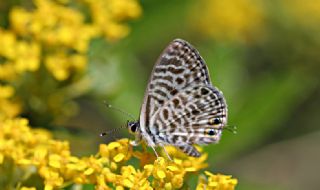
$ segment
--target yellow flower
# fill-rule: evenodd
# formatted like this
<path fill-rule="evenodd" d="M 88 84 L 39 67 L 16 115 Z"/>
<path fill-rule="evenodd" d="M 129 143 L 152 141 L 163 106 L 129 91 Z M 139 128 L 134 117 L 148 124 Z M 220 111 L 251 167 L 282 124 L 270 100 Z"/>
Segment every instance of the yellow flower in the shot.
<path fill-rule="evenodd" d="M 9 81 L 11 81 L 16 78 L 17 75 L 16 74 L 15 68 L 13 63 L 11 62 L 13 61 L 6 61 L 2 64 L 0 64 L 0 80 Z"/>
<path fill-rule="evenodd" d="M 51 54 L 46 57 L 45 62 L 46 66 L 52 73 L 55 77 L 56 79 L 60 80 L 64 80 L 68 78 L 72 72 L 71 71 L 75 70 L 80 71 L 84 69 L 86 64 L 86 58 L 84 55 L 76 54 L 78 55 L 69 56 L 63 53 L 62 49 L 61 52 L 55 54 Z"/>
<path fill-rule="evenodd" d="M 21 190 L 36 190 L 36 188 L 34 187 L 24 187 L 24 186 L 19 189 Z"/>
<path fill-rule="evenodd" d="M 22 172 L 22 176 L 32 176 L 29 174 L 36 174 L 40 176 L 43 181 L 46 190 L 61 188 L 67 184 L 72 184 L 76 185 L 85 184 L 94 184 L 97 189 L 141 189 L 145 190 L 158 189 L 179 189 L 187 183 L 185 175 L 197 175 L 200 170 L 206 167 L 205 161 L 207 156 L 196 158 L 189 157 L 175 149 L 171 147 L 166 148 L 175 160 L 171 161 L 163 157 L 151 160 L 149 164 L 142 165 L 139 169 L 127 162 L 133 159 L 139 158 L 135 155 L 141 156 L 138 152 L 129 147 L 129 139 L 123 139 L 107 144 L 100 145 L 99 153 L 94 156 L 84 157 L 80 157 L 72 156 L 68 141 L 59 141 L 52 139 L 50 133 L 44 130 L 30 129 L 27 119 L 6 119 L 0 121 L 0 165 L 12 164 Z M 218 174 L 216 175 L 209 172 L 205 172 L 208 179 L 200 179 L 197 189 L 232 190 L 237 185 L 237 180 L 225 175 Z M 17 179 L 14 181 L 26 180 L 26 177 L 23 179 Z M 199 149 L 200 153 L 203 150 Z"/>
<path fill-rule="evenodd" d="M 123 21 L 136 18 L 140 16 L 142 11 L 139 5 L 136 0 L 106 0 L 108 1 L 102 0 L 82 0 L 87 3 L 90 8 L 92 15 L 93 22 L 95 27 L 99 29 L 106 39 L 111 40 L 117 40 L 127 35 L 130 29 L 123 23 Z"/>
<path fill-rule="evenodd" d="M 41 167 L 39 171 L 39 174 L 43 177 L 44 177 L 45 190 L 51 190 L 55 188 L 56 187 L 61 187 L 63 184 L 64 180 L 62 176 L 56 171 L 53 170 L 53 169 L 45 167 Z"/>
<path fill-rule="evenodd" d="M 10 13 L 10 22 L 13 30 L 17 33 L 5 32 L 0 31 L 0 39 L 4 45 L 0 49 L 0 56 L 1 54 L 10 59 L 16 58 L 16 68 L 18 72 L 22 72 L 26 70 L 33 71 L 39 68 L 40 61 L 42 56 L 48 69 L 57 80 L 66 80 L 72 73 L 84 70 L 87 63 L 86 56 L 91 39 L 103 36 L 110 40 L 117 40 L 126 36 L 129 32 L 129 28 L 124 22 L 129 19 L 133 19 L 139 17 L 141 13 L 141 8 L 136 0 L 112 0 L 106 1 L 102 0 L 90 1 L 83 0 L 90 6 L 93 22 L 85 22 L 86 15 L 79 10 L 68 7 L 65 2 L 61 4 L 51 0 L 34 0 L 35 8 L 30 10 L 19 7 L 14 8 Z M 16 39 L 16 35 L 30 39 L 30 45 L 23 41 L 18 43 Z M 67 52 L 75 52 L 71 54 Z"/>
<path fill-rule="evenodd" d="M 7 29 L 0 28 L 0 39 L 1 43 L 0 50 L 0 83 L 14 86 L 17 90 L 17 94 L 11 95 L 8 98 L 8 93 L 0 94 L 0 119 L 15 117 L 22 112 L 21 107 L 32 112 L 47 114 L 51 114 L 48 118 L 59 119 L 73 115 L 76 111 L 76 104 L 71 100 L 83 94 L 90 87 L 88 77 L 84 76 L 87 66 L 87 59 L 90 43 L 93 39 L 103 37 L 109 40 L 118 40 L 126 36 L 129 32 L 129 28 L 126 24 L 127 20 L 138 18 L 141 14 L 141 8 L 137 0 L 97 0 L 93 1 L 87 0 L 76 1 L 72 0 L 31 0 L 32 8 L 22 6 L 10 7 L 10 10 L 6 10 L 9 14 L 9 21 Z M 119 154 L 114 161 L 119 162 L 127 156 Z M 46 83 L 52 79 L 46 74 L 49 73 L 58 81 Z M 34 86 L 39 86 L 47 89 L 33 90 Z M 25 98 L 28 98 L 28 103 L 21 105 Z M 39 85 L 39 81 L 46 81 L 45 85 Z M 25 89 L 28 89 L 28 97 L 25 96 Z M 60 81 L 64 81 L 63 85 L 58 84 Z M 89 7 L 85 12 L 85 4 Z M 45 94 L 49 91 L 56 93 Z M 116 165 L 111 163 L 115 169 Z"/>
<path fill-rule="evenodd" d="M 16 50 L 15 69 L 17 73 L 21 73 L 27 71 L 33 71 L 38 70 L 38 69 L 40 65 L 40 46 L 37 42 L 29 43 L 23 41 L 19 41 L 16 45 L 15 50 Z"/>
<path fill-rule="evenodd" d="M 210 173 L 212 172 L 205 171 L 205 174 L 209 177 L 207 181 L 207 183 L 204 179 L 200 179 L 200 181 L 197 187 L 197 190 L 234 190 L 238 182 L 237 179 L 235 179 L 228 175 L 214 174 Z"/>
<path fill-rule="evenodd" d="M 0 30 L 0 40 L 3 42 L 1 47 L 0 48 L 0 55 L 1 55 L 9 61 L 8 64 L 13 64 L 14 70 L 19 73 L 26 71 L 33 71 L 38 69 L 40 62 L 40 47 L 38 43 L 34 42 L 29 43 L 25 41 L 17 40 L 15 34 L 11 32 L 7 31 Z M 4 77 L 0 77 L 0 79 L 2 78 L 6 79 Z"/>
<path fill-rule="evenodd" d="M 132 189 L 143 189 L 145 190 L 152 189 L 151 185 L 150 187 L 150 183 L 146 178 L 148 177 L 145 172 L 141 172 L 140 170 L 136 170 L 133 166 L 129 165 L 130 166 L 123 166 L 121 169 L 121 176 L 117 177 L 119 178 L 118 183 L 118 187 L 121 186 Z"/>
<path fill-rule="evenodd" d="M 14 89 L 12 86 L 4 85 L 0 85 L 0 98 L 9 98 L 13 96 L 15 90 Z"/>
<path fill-rule="evenodd" d="M 16 116 L 21 112 L 21 108 L 20 104 L 10 101 L 6 100 L 0 100 L 0 119 L 7 118 L 12 118 Z"/>
<path fill-rule="evenodd" d="M 0 55 L 1 55 L 6 58 L 11 59 L 12 59 L 16 56 L 16 52 L 15 51 L 16 47 L 15 47 L 17 42 L 16 41 L 16 37 L 14 33 L 9 31 L 5 31 L 0 29 L 0 39 L 2 43 L 0 47 Z"/>
<path fill-rule="evenodd" d="M 202 0 L 194 10 L 192 10 L 191 18 L 195 28 L 204 34 L 208 36 L 212 37 L 217 40 L 236 41 L 249 41 L 253 39 L 259 35 L 263 31 L 264 19 L 265 15 L 263 8 L 262 2 L 253 0 L 226 0 L 222 1 L 218 0 Z"/>

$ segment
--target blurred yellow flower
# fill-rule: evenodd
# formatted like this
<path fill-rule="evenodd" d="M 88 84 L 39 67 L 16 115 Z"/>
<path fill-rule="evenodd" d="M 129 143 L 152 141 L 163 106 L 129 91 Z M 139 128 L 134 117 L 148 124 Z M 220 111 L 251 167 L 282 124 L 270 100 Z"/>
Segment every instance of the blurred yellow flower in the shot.
<path fill-rule="evenodd" d="M 116 40 L 122 38 L 128 34 L 129 30 L 128 26 L 122 23 L 123 21 L 136 18 L 140 16 L 142 12 L 140 5 L 138 4 L 136 0 L 82 0 L 87 3 L 90 8 L 94 25 L 105 37 L 106 39 L 111 40 Z"/>
<path fill-rule="evenodd" d="M 0 95 L 0 118 L 13 117 L 17 116 L 22 111 L 21 108 L 37 114 L 48 114 L 48 118 L 62 118 L 73 115 L 76 110 L 76 105 L 72 100 L 77 96 L 79 96 L 88 91 L 90 87 L 88 77 L 85 77 L 88 59 L 87 57 L 91 40 L 99 38 L 115 41 L 125 37 L 129 32 L 129 26 L 126 24 L 127 20 L 138 18 L 141 14 L 142 10 L 137 0 L 58 0 L 31 0 L 32 8 L 22 6 L 10 7 L 9 14 L 9 23 L 6 29 L 0 28 L 0 39 L 1 43 L 0 50 L 0 83 L 16 88 L 10 97 L 5 97 L 7 93 Z M 121 161 L 121 154 L 117 158 Z M 52 76 L 57 81 L 52 81 Z M 24 91 L 28 91 L 27 96 Z M 62 85 L 58 83 L 63 81 Z"/>
<path fill-rule="evenodd" d="M 133 159 L 135 159 L 142 155 L 140 151 L 134 151 L 130 146 L 128 139 L 123 139 L 107 144 L 101 144 L 98 155 L 86 157 L 76 157 L 71 155 L 68 141 L 58 141 L 53 139 L 48 131 L 37 129 L 30 129 L 27 119 L 5 119 L 0 121 L 0 166 L 5 166 L 12 163 L 23 175 L 14 175 L 18 183 L 24 180 L 31 174 L 40 176 L 43 181 L 46 190 L 61 188 L 68 184 L 71 185 L 94 184 L 97 189 L 143 189 L 147 190 L 156 189 L 180 189 L 186 182 L 186 175 L 196 174 L 207 166 L 206 161 L 207 155 L 204 153 L 202 157 L 198 158 L 189 157 L 182 153 L 178 150 L 171 147 L 166 147 L 175 160 L 171 161 L 161 157 L 150 160 L 150 164 L 141 165 L 141 167 L 137 168 L 127 162 Z M 204 172 L 208 176 L 208 180 L 200 180 L 197 189 L 206 189 L 229 190 L 233 190 L 238 181 L 228 176 L 218 174 L 214 175 L 209 172 Z M 7 170 L 4 172 L 17 172 L 14 168 L 12 171 Z M 5 184 L 14 187 L 17 185 L 10 181 L 14 184 Z M 35 183 L 31 189 L 37 187 Z M 2 177 L 5 176 L 5 174 L 0 176 L 0 182 Z M 28 187 L 21 187 L 27 190 Z"/>
<path fill-rule="evenodd" d="M 15 56 L 15 47 L 17 42 L 16 41 L 16 37 L 14 33 L 8 31 L 0 30 L 0 39 L 2 43 L 2 45 L 0 47 L 0 55 L 4 57 L 9 59 L 13 59 Z"/>
<path fill-rule="evenodd" d="M 78 71 L 83 71 L 85 68 L 87 62 L 86 57 L 86 56 L 80 54 L 68 56 L 67 56 L 63 51 L 56 54 L 52 54 L 47 56 L 45 62 L 47 68 L 52 71 L 52 73 L 56 79 L 60 80 L 64 80 L 68 78 L 69 77 L 73 70 Z"/>
<path fill-rule="evenodd" d="M 17 115 L 20 111 L 20 107 L 18 103 L 16 101 L 12 100 L 12 98 L 15 92 L 15 90 L 12 86 L 6 85 L 1 85 L 0 83 L 0 119 L 3 119 L 9 117 L 13 117 Z"/>
<path fill-rule="evenodd" d="M 38 69 L 40 64 L 40 45 L 36 42 L 29 42 L 21 40 L 17 40 L 15 34 L 9 31 L 5 31 L 0 29 L 0 41 L 2 41 L 2 45 L 0 48 L 0 54 L 6 61 L 0 68 L 0 80 L 7 80 L 14 79 L 14 76 L 18 73 L 22 73 L 26 71 L 34 71 Z M 9 71 L 10 75 L 6 72 L 8 68 L 7 64 L 11 66 L 12 71 Z"/>
<path fill-rule="evenodd" d="M 0 65 L 0 80 L 11 81 L 16 78 L 16 73 L 15 69 L 14 64 L 9 61 L 5 61 L 5 63 L 1 64 Z"/>
<path fill-rule="evenodd" d="M 36 42 L 27 43 L 27 42 L 22 41 L 16 44 L 16 52 L 15 69 L 17 73 L 21 73 L 27 71 L 34 71 L 38 69 L 40 64 L 40 45 Z"/>
<path fill-rule="evenodd" d="M 249 41 L 261 34 L 265 15 L 263 8 L 262 1 L 250 0 L 226 0 L 222 1 L 218 0 L 201 0 L 197 5 L 192 11 L 191 15 L 192 25 L 200 32 L 217 40 L 224 41 Z"/>
<path fill-rule="evenodd" d="M 84 69 L 86 64 L 86 58 L 83 56 L 87 53 L 89 45 L 91 39 L 96 38 L 102 35 L 111 40 L 117 40 L 124 37 L 128 34 L 129 28 L 122 22 L 128 19 L 134 19 L 141 15 L 141 9 L 138 3 L 134 0 L 112 0 L 106 1 L 102 0 L 90 1 L 85 1 L 91 9 L 93 23 L 86 22 L 84 14 L 80 11 L 51 0 L 34 0 L 35 5 L 35 9 L 31 10 L 24 9 L 20 7 L 14 8 L 11 12 L 10 17 L 12 30 L 16 32 L 17 35 L 33 39 L 37 46 L 34 45 L 29 48 L 25 48 L 21 45 L 22 55 L 16 55 L 23 62 L 17 67 L 21 70 L 23 65 L 28 65 L 33 70 L 37 69 L 40 61 L 39 52 L 40 48 L 38 44 L 42 44 L 43 54 L 48 70 L 51 71 L 54 77 L 59 80 L 66 80 L 75 70 L 70 69 L 77 65 Z M 15 35 L 4 35 L 4 40 L 8 46 L 14 46 Z M 4 52 L 12 58 L 15 51 L 11 52 L 11 48 L 4 48 L 9 52 Z M 23 53 L 27 50 L 34 52 L 34 53 L 29 52 Z M 71 54 L 67 52 L 75 51 Z M 29 56 L 27 60 L 25 54 Z M 83 57 L 80 61 L 79 57 Z"/>
<path fill-rule="evenodd" d="M 36 190 L 36 188 L 34 187 L 21 187 L 20 190 Z"/>
<path fill-rule="evenodd" d="M 0 98 L 8 98 L 13 96 L 14 92 L 14 88 L 12 86 L 8 86 L 0 85 Z"/>

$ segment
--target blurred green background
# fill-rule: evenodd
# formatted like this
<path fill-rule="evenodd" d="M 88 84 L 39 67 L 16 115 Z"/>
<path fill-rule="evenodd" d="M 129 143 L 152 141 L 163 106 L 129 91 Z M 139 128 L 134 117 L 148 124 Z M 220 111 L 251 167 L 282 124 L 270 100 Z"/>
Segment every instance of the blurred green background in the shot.
<path fill-rule="evenodd" d="M 225 131 L 219 144 L 206 146 L 205 151 L 209 153 L 210 172 L 229 174 L 240 180 L 237 189 L 277 189 L 282 190 L 319 189 L 320 183 L 318 174 L 320 155 L 319 147 L 320 143 L 320 95 L 319 81 L 320 61 L 320 2 L 315 0 L 281 0 L 277 1 L 261 0 L 203 0 L 199 1 L 181 0 L 172 1 L 168 0 L 156 1 L 141 0 L 142 14 L 139 19 L 130 22 L 130 32 L 127 37 L 114 43 L 99 38 L 92 41 L 89 48 L 87 69 L 85 76 L 90 82 L 90 88 L 72 100 L 77 104 L 75 114 L 62 120 L 47 119 L 43 121 L 41 114 L 33 115 L 26 109 L 22 114 L 30 119 L 33 126 L 47 127 L 53 131 L 56 138 L 70 140 L 73 153 L 77 155 L 87 155 L 97 153 L 98 144 L 124 137 L 134 138 L 124 129 L 109 137 L 100 138 L 99 133 L 125 125 L 130 118 L 113 110 L 107 109 L 103 103 L 105 101 L 132 114 L 138 118 L 146 85 L 154 63 L 164 48 L 175 38 L 186 39 L 198 49 L 208 66 L 213 84 L 223 91 L 227 101 L 229 110 L 229 124 L 237 126 L 237 135 Z M 2 27 L 8 25 L 5 10 L 12 4 L 8 2 L 0 2 Z"/>

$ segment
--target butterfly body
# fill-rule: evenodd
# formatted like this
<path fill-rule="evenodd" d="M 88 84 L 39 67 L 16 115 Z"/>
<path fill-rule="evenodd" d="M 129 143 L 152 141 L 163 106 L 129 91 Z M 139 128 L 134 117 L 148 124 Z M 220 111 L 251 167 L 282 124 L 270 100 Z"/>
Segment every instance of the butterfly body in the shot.
<path fill-rule="evenodd" d="M 191 145 L 196 144 L 207 144 L 219 142 L 223 128 L 227 122 L 227 106 L 222 92 L 212 85 L 209 76 L 207 67 L 197 50 L 192 47 L 188 42 L 180 39 L 176 39 L 168 45 L 157 61 L 153 69 L 145 94 L 143 104 L 141 108 L 139 121 L 133 122 L 129 122 L 128 126 L 132 132 L 136 134 L 136 140 L 132 143 L 136 145 L 142 140 L 155 150 L 156 146 L 172 145 L 178 148 L 190 156 L 198 157 L 201 154 Z"/>

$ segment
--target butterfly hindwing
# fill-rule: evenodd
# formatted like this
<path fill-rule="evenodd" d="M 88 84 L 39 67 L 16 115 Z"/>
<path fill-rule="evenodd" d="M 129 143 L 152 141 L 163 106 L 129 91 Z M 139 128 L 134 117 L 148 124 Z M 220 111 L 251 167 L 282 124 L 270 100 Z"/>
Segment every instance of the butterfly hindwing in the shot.
<path fill-rule="evenodd" d="M 221 131 L 227 120 L 227 110 L 225 101 L 221 92 L 215 88 L 211 86 L 197 85 L 199 86 L 192 86 L 177 94 L 164 104 L 164 106 L 160 108 L 151 120 L 154 125 L 150 129 L 160 138 L 159 141 L 163 141 L 168 144 L 179 146 L 182 144 L 207 144 L 218 141 L 220 139 Z M 208 134 L 209 130 L 214 130 L 215 134 Z"/>

